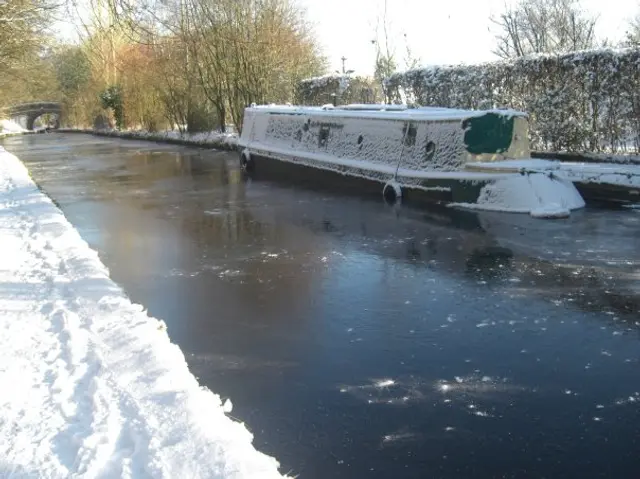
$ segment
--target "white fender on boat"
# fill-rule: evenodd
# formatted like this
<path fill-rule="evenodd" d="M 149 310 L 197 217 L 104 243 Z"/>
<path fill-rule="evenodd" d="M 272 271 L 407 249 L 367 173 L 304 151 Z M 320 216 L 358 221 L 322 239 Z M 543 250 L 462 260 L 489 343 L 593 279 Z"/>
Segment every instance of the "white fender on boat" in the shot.
<path fill-rule="evenodd" d="M 571 211 L 585 206 L 585 202 L 571 181 L 566 180 L 552 174 L 524 171 L 520 174 L 514 174 L 498 178 L 482 188 L 476 204 L 458 204 L 458 206 L 476 209 L 520 213 L 527 213 L 534 217 L 541 218 L 564 218 L 569 216 Z"/>
<path fill-rule="evenodd" d="M 389 181 L 384 185 L 383 190 L 383 197 L 386 201 L 390 203 L 394 203 L 398 201 L 402 196 L 402 189 L 399 183 L 395 181 Z"/>

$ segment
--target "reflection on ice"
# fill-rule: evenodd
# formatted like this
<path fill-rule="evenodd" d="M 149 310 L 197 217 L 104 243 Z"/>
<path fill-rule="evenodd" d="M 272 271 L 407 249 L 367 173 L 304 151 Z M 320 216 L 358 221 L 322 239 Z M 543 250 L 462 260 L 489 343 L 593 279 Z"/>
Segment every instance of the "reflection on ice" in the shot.
<path fill-rule="evenodd" d="M 228 269 L 221 272 L 217 275 L 221 278 L 228 277 L 234 277 L 238 276 L 243 275 L 243 271 L 237 270 Z"/>
<path fill-rule="evenodd" d="M 428 390 L 427 384 L 413 378 L 403 382 L 396 379 L 384 378 L 382 379 L 372 379 L 369 384 L 357 385 L 348 385 L 340 387 L 340 392 L 350 394 L 356 398 L 369 404 L 407 405 L 410 402 L 415 402 L 423 400 Z"/>
<path fill-rule="evenodd" d="M 395 381 L 391 379 L 382 379 L 375 382 L 374 385 L 377 388 L 387 388 L 394 385 Z"/>
<path fill-rule="evenodd" d="M 523 387 L 511 384 L 507 378 L 492 377 L 484 375 L 474 374 L 461 377 L 456 375 L 453 381 L 441 380 L 437 381 L 434 388 L 441 393 L 447 393 L 448 395 L 471 396 L 475 397 L 493 395 L 503 393 L 510 393 L 523 392 L 527 389 Z"/>
<path fill-rule="evenodd" d="M 484 411 L 476 410 L 478 411 L 474 411 L 473 414 L 479 417 L 491 417 L 493 416 Z"/>
<path fill-rule="evenodd" d="M 444 384 L 440 384 L 438 387 L 441 392 L 448 392 L 450 389 L 450 385 L 445 383 Z"/>
<path fill-rule="evenodd" d="M 414 432 L 406 430 L 406 428 L 393 433 L 382 436 L 381 447 L 385 447 L 393 445 L 401 445 L 409 441 L 414 441 L 419 439 L 420 435 Z"/>
<path fill-rule="evenodd" d="M 626 398 L 621 398 L 617 399 L 614 403 L 616 406 L 620 406 L 632 404 L 640 404 L 640 392 L 635 392 L 634 394 L 629 396 Z"/>
<path fill-rule="evenodd" d="M 472 414 L 482 417 L 491 417 L 491 415 L 480 402 L 494 400 L 503 394 L 510 395 L 527 391 L 524 387 L 512 384 L 505 378 L 493 377 L 475 373 L 467 376 L 456 376 L 451 380 L 426 381 L 412 377 L 405 380 L 388 378 L 378 379 L 372 379 L 368 384 L 358 385 L 345 385 L 340 387 L 340 393 L 347 393 L 360 400 L 369 404 L 408 405 L 409 403 L 424 402 L 435 399 L 433 405 L 459 403 Z"/>

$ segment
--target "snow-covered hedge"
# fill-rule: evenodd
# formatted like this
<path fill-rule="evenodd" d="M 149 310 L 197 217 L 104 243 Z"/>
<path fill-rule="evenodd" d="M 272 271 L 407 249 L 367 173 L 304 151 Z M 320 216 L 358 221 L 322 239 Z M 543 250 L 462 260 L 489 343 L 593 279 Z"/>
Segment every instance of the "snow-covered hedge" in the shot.
<path fill-rule="evenodd" d="M 385 81 L 395 102 L 413 101 L 421 105 L 477 109 L 507 107 L 528 112 L 530 116 L 531 149 L 551 151 L 640 152 L 640 49 L 602 49 L 558 55 L 540 55 L 511 61 L 462 66 L 433 67 L 394 74 Z"/>
<path fill-rule="evenodd" d="M 322 105 L 332 103 L 338 104 L 361 103 L 376 103 L 382 101 L 381 87 L 372 78 L 360 76 L 342 75 L 327 75 L 303 80 L 298 83 L 296 89 L 296 96 L 295 100 L 297 104 L 306 105 Z"/>

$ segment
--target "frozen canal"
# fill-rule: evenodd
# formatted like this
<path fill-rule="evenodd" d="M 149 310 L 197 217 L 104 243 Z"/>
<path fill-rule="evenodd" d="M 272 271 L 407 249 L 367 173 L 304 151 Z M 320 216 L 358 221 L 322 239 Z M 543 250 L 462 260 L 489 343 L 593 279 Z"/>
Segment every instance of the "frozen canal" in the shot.
<path fill-rule="evenodd" d="M 112 278 L 154 316 L 167 322 L 170 338 L 181 347 L 200 383 L 234 402 L 233 415 L 246 423 L 255 436 L 255 447 L 281 461 L 281 470 L 307 478 L 640 477 L 640 210 L 587 210 L 574 213 L 569 220 L 545 221 L 518 215 L 429 212 L 387 207 L 378 199 L 296 187 L 292 182 L 243 181 L 234 154 L 80 135 L 50 134 L 5 139 L 4 146 L 23 160 L 42 189 L 51 196 L 111 270 Z"/>

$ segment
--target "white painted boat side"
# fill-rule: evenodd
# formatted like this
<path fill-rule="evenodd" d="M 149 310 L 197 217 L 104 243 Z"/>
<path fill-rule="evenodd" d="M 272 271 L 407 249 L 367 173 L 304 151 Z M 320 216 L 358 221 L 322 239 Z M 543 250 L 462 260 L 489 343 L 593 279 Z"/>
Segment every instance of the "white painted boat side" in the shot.
<path fill-rule="evenodd" d="M 249 154 L 273 158 L 292 163 L 300 163 L 300 160 L 307 160 L 315 162 L 319 165 L 325 164 L 329 170 L 331 166 L 336 166 L 371 171 L 392 177 L 397 172 L 398 178 L 425 180 L 429 179 L 450 180 L 488 181 L 504 177 L 512 176 L 512 173 L 498 173 L 466 171 L 447 171 L 417 170 L 401 168 L 388 164 L 379 164 L 366 161 L 343 158 L 337 158 L 330 155 L 300 151 L 292 149 L 278 148 L 269 145 L 259 144 L 254 144 L 245 147 Z"/>
<path fill-rule="evenodd" d="M 418 115 L 408 123 L 406 116 L 397 117 L 387 112 L 376 116 L 367 112 L 363 117 L 362 112 L 332 111 L 330 117 L 322 117 L 323 109 L 310 107 L 254 107 L 246 109 L 241 137 L 238 142 L 239 147 L 251 147 L 276 152 L 283 149 L 296 151 L 297 153 L 284 152 L 293 156 L 324 155 L 313 160 L 332 162 L 342 158 L 369 163 L 369 167 L 375 169 L 375 165 L 385 165 L 423 171 L 462 171 L 466 163 L 473 161 L 497 161 L 506 158 L 525 158 L 529 156 L 526 118 L 516 118 L 512 140 L 508 149 L 500 153 L 484 154 L 471 154 L 465 146 L 465 130 L 461 120 L 479 112 L 457 111 L 442 113 L 443 109 L 429 109 L 439 112 L 435 115 Z M 412 134 L 409 142 L 405 136 L 410 128 Z M 325 144 L 320 137 L 322 133 L 327 135 Z M 445 116 L 443 120 L 433 119 Z"/>

